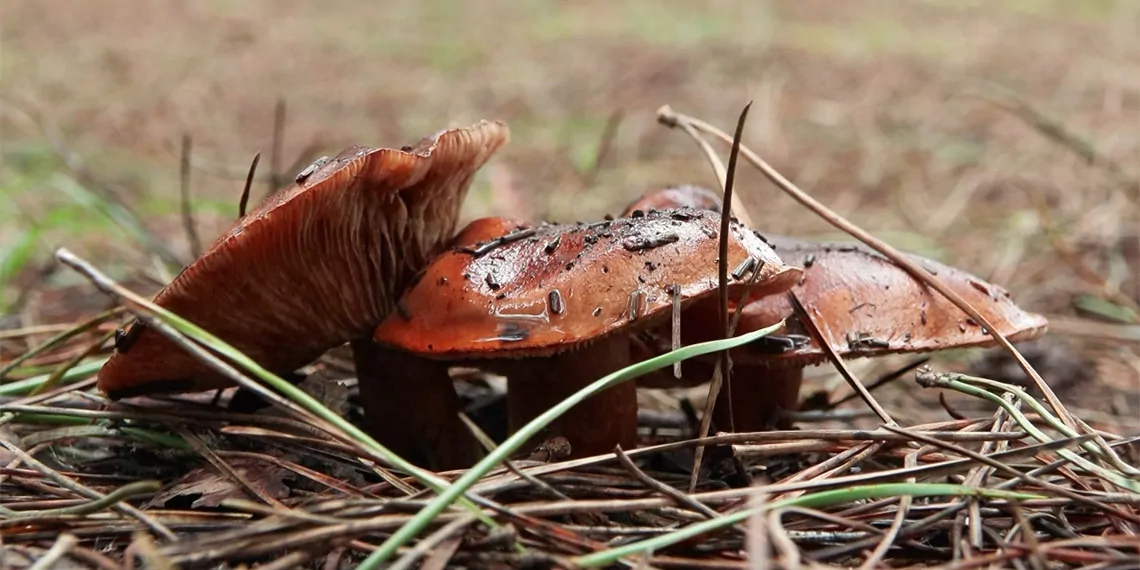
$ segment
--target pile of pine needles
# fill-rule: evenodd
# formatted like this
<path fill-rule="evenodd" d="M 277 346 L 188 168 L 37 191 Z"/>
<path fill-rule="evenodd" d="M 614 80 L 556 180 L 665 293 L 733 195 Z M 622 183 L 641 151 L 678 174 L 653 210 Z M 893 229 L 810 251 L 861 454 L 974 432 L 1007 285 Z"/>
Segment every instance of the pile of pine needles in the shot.
<path fill-rule="evenodd" d="M 0 566 L 41 568 L 75 566 L 99 568 L 290 568 L 597 567 L 602 566 L 748 568 L 836 565 L 1048 568 L 1053 567 L 1140 568 L 1140 476 L 1133 439 L 1095 429 L 1071 413 L 1017 354 L 1045 401 L 1020 386 L 922 368 L 913 379 L 928 389 L 957 392 L 987 402 L 992 415 L 900 427 L 853 376 L 847 379 L 882 420 L 876 429 L 805 429 L 705 436 L 683 429 L 646 435 L 647 446 L 584 459 L 559 461 L 556 449 L 519 449 L 550 421 L 593 393 L 693 356 L 722 351 L 772 333 L 776 328 L 683 348 L 602 378 L 493 447 L 481 463 L 460 473 L 430 473 L 408 464 L 358 429 L 343 411 L 344 395 L 311 394 L 263 369 L 219 339 L 114 282 L 79 257 L 60 249 L 56 257 L 117 302 L 117 307 L 77 323 L 3 331 L 3 343 L 23 345 L 26 352 L 0 366 Z M 141 398 L 111 403 L 95 390 L 92 376 L 105 359 L 105 345 L 126 316 L 136 317 L 274 406 L 256 414 L 227 414 L 207 395 Z M 897 252 L 816 203 L 773 171 L 772 180 L 829 221 L 893 258 Z M 662 122 L 685 129 L 709 150 L 703 135 L 720 133 L 705 123 L 662 109 Z M 737 141 L 727 170 L 708 152 L 729 197 L 736 150 L 766 174 L 766 165 Z M 915 275 L 941 291 L 934 275 Z"/>

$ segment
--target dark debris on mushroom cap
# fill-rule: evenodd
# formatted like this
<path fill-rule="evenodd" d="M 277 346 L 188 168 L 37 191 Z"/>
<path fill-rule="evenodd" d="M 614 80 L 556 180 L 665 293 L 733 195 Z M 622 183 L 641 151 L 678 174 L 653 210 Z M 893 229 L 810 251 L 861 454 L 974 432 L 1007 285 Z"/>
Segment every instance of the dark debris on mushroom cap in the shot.
<path fill-rule="evenodd" d="M 331 160 L 322 160 L 240 220 L 158 294 L 154 302 L 212 332 L 273 371 L 286 371 L 307 363 L 331 347 L 368 334 L 392 309 L 397 295 L 428 260 L 437 255 L 454 233 L 458 212 L 474 173 L 510 138 L 504 123 L 484 121 L 469 128 L 442 131 L 402 150 L 352 147 Z M 142 330 L 128 352 L 114 354 L 99 374 L 99 388 L 111 394 L 176 380 L 189 382 L 189 389 L 205 390 L 230 384 L 152 330 Z"/>
<path fill-rule="evenodd" d="M 586 224 L 519 227 L 515 221 L 478 220 L 461 233 L 461 241 L 429 265 L 423 278 L 400 299 L 407 313 L 388 317 L 373 337 L 382 344 L 438 358 L 492 358 L 536 356 L 560 352 L 618 331 L 649 326 L 671 313 L 672 301 L 671 286 L 675 284 L 685 304 L 717 292 L 718 214 L 686 208 Z M 739 267 L 748 257 L 756 258 L 752 271 L 759 271 L 753 290 L 759 295 L 785 290 L 798 280 L 799 269 L 786 266 L 760 238 L 738 224 L 732 224 L 729 245 L 729 267 Z M 738 296 L 752 276 L 750 270 L 731 283 L 730 292 Z M 507 230 L 492 247 L 486 247 L 490 227 Z M 521 231 L 528 232 L 524 239 L 502 239 Z"/>

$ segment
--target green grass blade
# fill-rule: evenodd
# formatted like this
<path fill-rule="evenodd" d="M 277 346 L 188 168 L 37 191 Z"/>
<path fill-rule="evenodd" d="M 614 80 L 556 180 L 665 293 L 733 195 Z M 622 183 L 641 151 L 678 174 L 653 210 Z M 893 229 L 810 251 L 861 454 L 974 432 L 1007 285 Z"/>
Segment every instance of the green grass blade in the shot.
<path fill-rule="evenodd" d="M 60 425 L 68 426 L 83 425 L 88 425 L 92 422 L 89 418 L 79 417 L 64 414 L 48 413 L 10 412 L 4 411 L 3 406 L 0 406 L 0 422 L 11 420 L 15 422 L 29 424 Z"/>
<path fill-rule="evenodd" d="M 1076 296 L 1073 303 L 1078 310 L 1087 312 L 1121 324 L 1135 324 L 1140 323 L 1140 316 L 1132 309 L 1093 295 L 1083 294 Z"/>
<path fill-rule="evenodd" d="M 1067 426 L 1058 418 L 1052 415 L 1051 411 L 1021 388 L 1007 384 L 983 378 L 957 374 L 940 376 L 934 385 L 949 388 L 970 395 L 991 401 L 1008 413 L 1015 422 L 1032 437 L 1042 443 L 1053 442 L 1052 438 L 1039 428 L 1017 408 L 1003 398 L 992 392 L 974 384 L 979 384 L 1010 393 L 1024 402 L 1038 414 L 1043 421 L 1069 438 L 1079 437 L 1078 433 Z M 1136 493 L 1140 493 L 1140 481 L 1134 480 L 1125 474 L 1116 472 L 1101 466 L 1070 450 L 1060 449 L 1057 454 L 1081 468 L 1102 477 L 1120 488 Z M 1091 453 L 1104 457 L 1111 454 L 1098 448 L 1093 441 L 1082 443 L 1082 447 Z"/>
<path fill-rule="evenodd" d="M 24 232 L 14 244 L 0 252 L 0 312 L 5 311 L 8 302 L 5 298 L 5 288 L 10 280 L 18 274 L 27 264 L 31 259 L 34 253 L 40 237 L 40 230 L 33 228 Z"/>
<path fill-rule="evenodd" d="M 159 241 L 142 223 L 135 215 L 123 206 L 108 199 L 92 191 L 72 178 L 64 175 L 60 175 L 53 178 L 55 187 L 78 204 L 104 215 L 113 222 L 128 235 L 149 251 L 160 255 L 166 262 L 178 267 L 182 266 L 182 261 L 164 244 Z"/>
<path fill-rule="evenodd" d="M 1044 497 L 1032 494 L 979 488 L 948 484 L 900 483 L 861 486 L 820 492 L 769 503 L 756 508 L 745 509 L 716 518 L 687 526 L 670 533 L 619 547 L 598 552 L 573 559 L 574 563 L 582 567 L 594 567 L 613 564 L 623 557 L 646 554 L 691 538 L 743 522 L 756 513 L 787 507 L 799 507 L 816 508 L 862 500 L 902 496 L 922 497 L 939 496 L 968 496 L 1026 500 Z"/>
<path fill-rule="evenodd" d="M 70 329 L 58 333 L 44 342 L 26 351 L 0 367 L 0 383 L 2 383 L 9 373 L 29 359 L 39 355 L 46 351 L 67 340 L 95 328 L 106 320 L 118 314 L 118 308 L 104 312 Z"/>
<path fill-rule="evenodd" d="M 5 248 L 0 254 L 0 287 L 8 283 L 6 282 L 20 272 L 30 259 L 39 240 L 39 230 L 33 228 L 23 233 L 14 245 Z"/>
<path fill-rule="evenodd" d="M 524 426 L 469 470 L 383 543 L 359 566 L 360 570 L 374 570 L 393 556 L 399 548 L 416 536 L 463 493 L 553 421 L 587 398 L 606 389 L 691 357 L 733 348 L 754 341 L 775 331 L 784 326 L 783 321 L 767 328 L 732 338 L 691 345 L 633 365 L 603 377 L 565 399 Z"/>
<path fill-rule="evenodd" d="M 20 396 L 28 394 L 35 389 L 43 384 L 51 377 L 51 372 L 17 381 L 0 384 L 0 396 Z M 106 357 L 85 362 L 71 368 L 60 377 L 58 384 L 67 384 L 88 378 L 99 370 L 106 361 Z"/>
<path fill-rule="evenodd" d="M 156 319 L 211 350 L 243 369 L 319 418 L 327 422 L 362 444 L 389 464 L 408 473 L 436 492 L 442 492 L 449 488 L 449 483 L 435 474 L 414 465 L 390 450 L 352 424 L 329 409 L 299 388 L 275 375 L 235 348 L 200 327 L 173 313 L 148 301 L 137 297 L 129 300 L 139 305 Z M 469 499 L 463 498 L 461 505 L 473 512 L 484 523 L 493 526 L 498 525 Z"/>
<path fill-rule="evenodd" d="M 119 427 L 119 432 L 140 441 L 163 447 L 185 451 L 193 451 L 193 448 L 180 437 L 151 430 L 127 426 Z"/>

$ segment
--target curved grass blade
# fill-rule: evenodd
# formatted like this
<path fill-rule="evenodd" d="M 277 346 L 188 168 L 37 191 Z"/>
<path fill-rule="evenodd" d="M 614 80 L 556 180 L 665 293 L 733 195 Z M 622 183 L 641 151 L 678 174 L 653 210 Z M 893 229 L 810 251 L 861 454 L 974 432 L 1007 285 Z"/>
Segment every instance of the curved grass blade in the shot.
<path fill-rule="evenodd" d="M 408 473 L 436 492 L 441 492 L 448 488 L 448 482 L 432 472 L 419 468 L 388 449 L 354 425 L 330 410 L 304 391 L 274 374 L 229 344 L 198 326 L 166 309 L 155 304 L 122 287 L 66 249 L 60 248 L 56 253 L 57 259 L 91 279 L 99 288 L 117 297 L 139 314 L 171 328 L 176 332 L 207 348 L 237 366 L 245 370 L 254 377 L 325 422 L 340 430 L 389 464 Z M 468 498 L 464 497 L 461 503 L 482 521 L 492 526 L 498 525 Z"/>
<path fill-rule="evenodd" d="M 816 508 L 862 500 L 902 496 L 922 497 L 939 496 L 966 496 L 1025 500 L 1043 498 L 1034 494 L 978 488 L 949 484 L 923 483 L 892 483 L 854 487 L 814 493 L 769 503 L 757 508 L 743 510 L 681 528 L 671 533 L 573 559 L 574 563 L 582 567 L 595 567 L 616 563 L 620 558 L 651 552 L 703 534 L 742 522 L 757 513 L 790 507 Z"/>
<path fill-rule="evenodd" d="M 951 389 L 980 398 L 988 400 L 1000 407 L 1027 433 L 1039 442 L 1046 443 L 1055 441 L 1009 402 L 991 391 L 972 384 L 979 384 L 1008 392 L 1019 398 L 1040 415 L 1043 421 L 1063 434 L 1071 437 L 1078 432 L 1069 427 L 1026 392 L 1018 387 L 986 379 L 958 374 L 944 375 L 920 373 L 918 380 L 920 384 L 926 387 L 939 387 Z M 1057 454 L 1081 468 L 1102 478 L 1123 489 L 1140 494 L 1140 481 L 1134 480 L 1124 473 L 1113 471 L 1069 450 L 1059 449 Z M 1082 447 L 1092 453 L 1111 459 L 1113 454 L 1097 447 L 1093 441 L 1082 442 Z"/>
<path fill-rule="evenodd" d="M 359 570 L 374 570 L 393 556 L 399 548 L 415 537 L 469 488 L 553 421 L 587 398 L 604 390 L 688 358 L 733 348 L 752 342 L 785 326 L 782 321 L 767 328 L 732 338 L 690 345 L 633 365 L 605 376 L 575 393 L 525 425 L 469 470 L 383 543 L 359 566 Z"/>
<path fill-rule="evenodd" d="M 107 320 L 117 316 L 121 312 L 121 308 L 115 308 L 99 314 L 84 322 L 78 324 L 72 328 L 58 333 L 42 343 L 26 351 L 0 367 L 0 382 L 4 381 L 8 374 L 29 359 L 39 355 L 63 342 L 93 329 Z"/>
<path fill-rule="evenodd" d="M 51 377 L 52 373 L 47 373 L 16 381 L 0 384 L 0 396 L 19 396 L 26 395 L 43 384 Z M 58 384 L 67 384 L 88 378 L 99 370 L 107 360 L 105 357 L 82 363 L 67 370 L 58 380 Z"/>

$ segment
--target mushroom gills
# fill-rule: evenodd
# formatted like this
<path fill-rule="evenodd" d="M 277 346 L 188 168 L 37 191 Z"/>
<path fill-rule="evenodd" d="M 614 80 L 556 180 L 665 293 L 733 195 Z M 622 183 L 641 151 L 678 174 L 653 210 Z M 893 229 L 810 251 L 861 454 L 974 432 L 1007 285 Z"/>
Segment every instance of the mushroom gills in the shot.
<path fill-rule="evenodd" d="M 350 147 L 297 181 L 277 191 L 218 238 L 204 254 L 187 266 L 155 297 L 155 303 L 223 339 L 268 370 L 287 374 L 319 357 L 323 352 L 355 338 L 366 337 L 392 309 L 393 302 L 417 270 L 438 254 L 454 232 L 461 204 L 475 173 L 510 137 L 503 123 L 484 121 L 469 128 L 445 130 L 410 147 L 411 152 L 385 148 Z M 232 382 L 153 330 L 136 323 L 116 339 L 117 350 L 98 372 L 97 388 L 112 395 L 170 390 L 169 380 L 190 380 L 177 389 L 201 391 L 232 386 Z"/>

